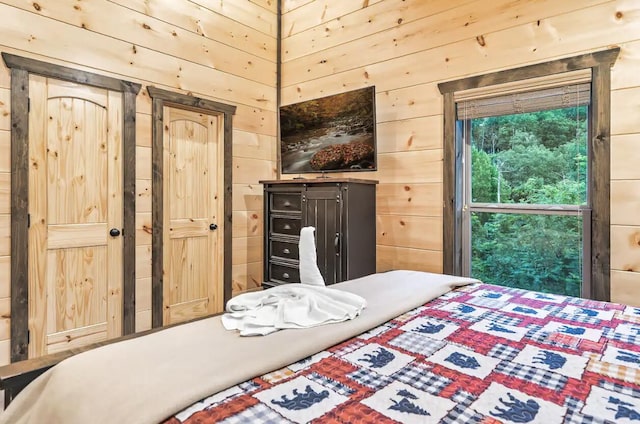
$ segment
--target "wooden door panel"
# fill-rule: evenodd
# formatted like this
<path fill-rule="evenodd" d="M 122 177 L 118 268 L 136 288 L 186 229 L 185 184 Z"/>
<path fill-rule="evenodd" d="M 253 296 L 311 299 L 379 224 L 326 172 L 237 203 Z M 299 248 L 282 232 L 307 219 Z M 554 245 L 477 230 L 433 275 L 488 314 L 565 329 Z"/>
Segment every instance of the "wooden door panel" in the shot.
<path fill-rule="evenodd" d="M 49 114 L 47 145 L 48 193 L 48 222 L 52 224 L 102 222 L 106 222 L 107 195 L 106 191 L 107 171 L 106 109 L 94 103 L 80 99 L 64 97 L 48 99 L 47 110 Z"/>
<path fill-rule="evenodd" d="M 341 224 L 341 218 L 339 192 L 332 190 L 307 190 L 305 193 L 306 201 L 306 205 L 304 217 L 304 226 L 313 226 L 315 229 L 315 235 L 317 258 L 317 265 L 327 285 L 335 283 L 339 281 L 340 269 L 340 257 L 339 253 L 341 232 L 340 228 Z"/>
<path fill-rule="evenodd" d="M 163 257 L 164 279 L 163 296 L 163 324 L 174 323 L 221 311 L 223 307 L 223 278 L 221 254 L 218 247 L 222 245 L 223 223 L 217 221 L 222 215 L 217 185 L 223 182 L 218 176 L 222 164 L 217 161 L 223 157 L 217 153 L 221 147 L 217 117 L 179 109 L 164 107 L 164 149 L 163 216 L 164 240 Z M 219 228 L 211 230 L 210 224 L 214 224 Z"/>
<path fill-rule="evenodd" d="M 33 357 L 120 335 L 122 324 L 122 237 L 109 237 L 110 228 L 122 229 L 122 94 L 42 77 L 30 76 L 29 152 L 31 165 L 29 171 L 29 212 L 32 224 L 29 230 L 29 324 L 31 336 L 28 356 Z"/>
<path fill-rule="evenodd" d="M 192 219 L 175 219 L 171 221 L 172 226 L 169 229 L 169 237 L 172 239 L 194 237 L 208 237 L 210 229 L 209 228 L 210 223 L 208 218 L 194 218 Z"/>
<path fill-rule="evenodd" d="M 58 352 L 106 340 L 107 338 L 107 326 L 106 321 L 98 324 L 86 326 L 84 327 L 60 332 L 48 335 L 46 341 L 47 347 L 47 351 L 49 354 Z"/>
<path fill-rule="evenodd" d="M 106 322 L 106 295 L 107 289 L 105 269 L 106 259 L 106 247 L 90 247 L 88 248 L 56 249 L 49 249 L 47 264 L 48 270 L 48 299 L 47 336 L 55 333 Z"/>
<path fill-rule="evenodd" d="M 53 224 L 48 226 L 48 249 L 59 249 L 77 247 L 103 245 L 107 245 L 108 229 L 106 223 L 98 223 L 94 224 Z"/>

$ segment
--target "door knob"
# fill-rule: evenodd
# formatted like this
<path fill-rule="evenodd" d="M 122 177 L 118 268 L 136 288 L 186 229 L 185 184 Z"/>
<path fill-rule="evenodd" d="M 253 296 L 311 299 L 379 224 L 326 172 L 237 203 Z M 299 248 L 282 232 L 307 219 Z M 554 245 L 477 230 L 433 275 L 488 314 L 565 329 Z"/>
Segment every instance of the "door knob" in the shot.
<path fill-rule="evenodd" d="M 213 223 L 212 222 L 209 226 L 209 229 L 212 231 L 216 230 L 218 228 L 217 224 Z"/>
<path fill-rule="evenodd" d="M 121 234 L 120 230 L 116 228 L 112 228 L 109 232 L 110 236 L 113 237 L 117 237 Z"/>

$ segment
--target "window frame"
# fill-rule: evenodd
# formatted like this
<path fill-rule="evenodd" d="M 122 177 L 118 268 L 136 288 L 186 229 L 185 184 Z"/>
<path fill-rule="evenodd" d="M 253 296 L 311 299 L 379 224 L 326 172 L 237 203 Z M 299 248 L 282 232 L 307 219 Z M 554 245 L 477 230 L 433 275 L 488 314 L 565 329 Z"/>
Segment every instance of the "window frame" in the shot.
<path fill-rule="evenodd" d="M 454 94 L 459 91 L 546 76 L 584 69 L 591 69 L 591 119 L 589 125 L 589 164 L 590 174 L 588 191 L 591 195 L 591 261 L 590 286 L 585 289 L 592 299 L 610 301 L 610 98 L 611 68 L 619 55 L 620 47 L 507 70 L 440 83 L 438 87 L 443 97 L 444 140 L 443 141 L 443 272 L 449 274 L 462 275 L 463 265 L 462 261 L 463 237 L 462 209 L 464 205 L 462 188 L 465 175 L 462 162 L 462 152 L 465 147 L 461 129 L 462 121 L 457 121 Z"/>

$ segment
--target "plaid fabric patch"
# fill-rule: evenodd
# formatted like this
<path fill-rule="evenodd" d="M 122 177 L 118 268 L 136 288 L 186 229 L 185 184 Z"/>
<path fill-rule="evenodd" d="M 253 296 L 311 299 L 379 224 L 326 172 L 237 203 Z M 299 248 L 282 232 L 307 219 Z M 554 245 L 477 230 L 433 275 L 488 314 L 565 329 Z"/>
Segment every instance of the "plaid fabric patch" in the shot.
<path fill-rule="evenodd" d="M 240 385 L 236 386 L 238 387 L 245 393 L 250 393 L 257 390 L 261 388 L 262 386 L 256 382 L 252 380 L 238 384 Z"/>
<path fill-rule="evenodd" d="M 250 408 L 246 409 L 238 414 L 230 417 L 220 422 L 220 424 L 246 424 L 250 423 L 273 424 L 287 424 L 292 422 L 279 414 L 272 409 L 261 403 L 260 403 Z"/>
<path fill-rule="evenodd" d="M 559 311 L 553 314 L 557 318 L 573 322 L 580 323 L 584 323 L 594 325 L 598 325 L 602 323 L 602 320 L 587 315 L 583 315 L 571 314 Z"/>
<path fill-rule="evenodd" d="M 625 343 L 632 344 L 630 345 L 640 346 L 640 336 L 616 333 L 611 330 L 606 332 L 604 336 L 612 340 L 619 341 Z"/>
<path fill-rule="evenodd" d="M 599 386 L 607 390 L 628 395 L 636 398 L 640 398 L 640 383 L 636 388 L 629 386 L 622 385 L 622 384 L 605 380 L 601 380 Z"/>
<path fill-rule="evenodd" d="M 389 345 L 401 348 L 407 351 L 420 354 L 425 356 L 429 356 L 444 346 L 447 342 L 436 340 L 415 332 L 405 332 L 389 341 Z"/>
<path fill-rule="evenodd" d="M 498 324 L 505 325 L 518 326 L 523 320 L 522 318 L 506 315 L 498 311 L 493 311 L 488 313 L 483 316 L 483 320 L 491 321 Z"/>
<path fill-rule="evenodd" d="M 374 389 L 379 389 L 387 385 L 393 381 L 393 378 L 382 375 L 374 372 L 366 368 L 362 368 L 354 372 L 347 374 L 347 377 L 360 384 L 369 388 Z"/>
<path fill-rule="evenodd" d="M 610 424 L 609 421 L 597 418 L 580 413 L 585 403 L 570 396 L 566 398 L 565 404 L 568 408 L 568 412 L 565 418 L 565 424 Z"/>
<path fill-rule="evenodd" d="M 500 359 L 509 361 L 515 358 L 520 351 L 520 349 L 504 344 L 499 344 L 493 345 L 493 348 L 486 354 L 489 356 Z"/>
<path fill-rule="evenodd" d="M 587 370 L 615 379 L 636 384 L 640 384 L 640 369 L 623 366 L 601 361 L 591 360 L 587 366 Z"/>
<path fill-rule="evenodd" d="M 506 302 L 493 299 L 484 297 L 473 297 L 465 301 L 467 303 L 491 309 L 495 309 L 499 310 L 508 305 L 508 303 Z"/>
<path fill-rule="evenodd" d="M 328 388 L 337 393 L 342 395 L 349 396 L 357 391 L 340 382 L 336 380 L 322 375 L 316 372 L 313 372 L 306 376 L 311 380 L 316 382 Z"/>
<path fill-rule="evenodd" d="M 446 424 L 451 424 L 470 423 L 468 424 L 477 423 L 488 424 L 489 422 L 485 420 L 483 415 L 477 412 L 470 408 L 466 407 L 462 405 L 456 405 L 452 411 L 446 416 L 440 422 Z"/>
<path fill-rule="evenodd" d="M 536 342 L 569 350 L 577 351 L 582 339 L 564 334 L 556 333 L 549 333 L 538 329 L 529 333 L 528 338 Z"/>
<path fill-rule="evenodd" d="M 364 341 L 356 340 L 350 343 L 344 343 L 335 347 L 331 349 L 331 352 L 337 356 L 343 356 L 356 350 L 366 345 Z"/>
<path fill-rule="evenodd" d="M 500 372 L 512 377 L 516 377 L 543 387 L 559 391 L 565 386 L 568 378 L 559 374 L 541 369 L 528 366 L 512 362 L 503 361 L 496 367 L 496 371 Z"/>
<path fill-rule="evenodd" d="M 434 373 L 430 371 L 430 367 L 425 364 L 419 363 L 407 366 L 398 372 L 395 376 L 396 380 L 406 383 L 418 389 L 434 395 L 438 395 L 446 387 L 451 383 L 450 379 Z"/>
<path fill-rule="evenodd" d="M 262 379 L 270 383 L 274 384 L 280 381 L 287 379 L 296 373 L 290 369 L 286 367 L 261 376 Z"/>

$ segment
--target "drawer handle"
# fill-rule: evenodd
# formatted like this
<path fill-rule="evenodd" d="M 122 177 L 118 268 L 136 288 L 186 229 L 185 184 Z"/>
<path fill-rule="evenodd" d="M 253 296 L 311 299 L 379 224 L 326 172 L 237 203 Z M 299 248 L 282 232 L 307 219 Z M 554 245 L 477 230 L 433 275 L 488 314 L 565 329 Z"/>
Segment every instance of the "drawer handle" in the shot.
<path fill-rule="evenodd" d="M 288 224 L 284 224 L 283 229 L 288 230 L 292 229 L 290 228 L 292 227 Z"/>
<path fill-rule="evenodd" d="M 290 254 L 290 250 L 288 248 L 284 248 L 283 251 L 284 254 Z"/>
<path fill-rule="evenodd" d="M 289 279 L 289 277 L 290 277 L 288 273 L 284 272 L 286 273 L 283 273 L 283 278 L 285 279 Z"/>

